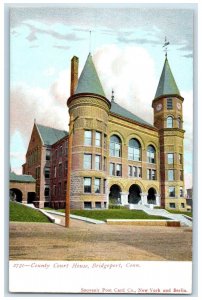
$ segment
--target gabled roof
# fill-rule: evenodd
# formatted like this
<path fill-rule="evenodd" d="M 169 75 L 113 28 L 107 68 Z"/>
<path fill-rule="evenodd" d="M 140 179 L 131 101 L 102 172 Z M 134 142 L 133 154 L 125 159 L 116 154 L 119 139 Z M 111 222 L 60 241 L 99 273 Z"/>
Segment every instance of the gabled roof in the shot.
<path fill-rule="evenodd" d="M 166 58 L 164 64 L 164 65 L 159 82 L 155 96 L 155 98 L 166 95 L 179 95 L 180 97 L 180 93 L 174 78 L 171 70 L 169 64 L 167 57 Z"/>
<path fill-rule="evenodd" d="M 104 98 L 105 96 L 105 94 L 101 84 L 96 70 L 93 62 L 91 54 L 89 52 L 86 62 L 79 78 L 77 87 L 74 94 L 85 93 L 91 93 L 103 96 Z"/>
<path fill-rule="evenodd" d="M 9 179 L 10 181 L 23 182 L 33 182 L 33 183 L 37 181 L 30 175 L 18 175 L 13 172 L 10 172 Z"/>
<path fill-rule="evenodd" d="M 64 130 L 61 130 L 53 128 L 38 124 L 36 124 L 36 126 L 37 128 L 43 143 L 46 145 L 51 145 L 55 144 L 55 143 L 63 138 L 68 135 L 68 132 Z"/>
<path fill-rule="evenodd" d="M 147 125 L 151 127 L 153 127 L 153 126 L 137 116 L 124 108 L 115 102 L 113 101 L 111 101 L 111 107 L 110 111 L 113 113 L 118 115 L 132 120 L 141 124 Z"/>

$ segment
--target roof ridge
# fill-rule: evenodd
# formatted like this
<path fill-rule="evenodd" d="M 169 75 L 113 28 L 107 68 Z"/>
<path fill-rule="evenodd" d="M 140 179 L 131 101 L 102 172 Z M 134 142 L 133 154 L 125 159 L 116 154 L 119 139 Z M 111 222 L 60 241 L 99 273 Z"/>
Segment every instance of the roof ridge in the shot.
<path fill-rule="evenodd" d="M 136 118 L 137 118 L 136 120 L 131 118 L 130 116 L 125 116 L 122 114 L 121 113 L 110 110 L 113 113 L 127 118 L 134 121 L 139 122 L 137 123 L 142 123 L 149 126 L 154 127 L 153 125 L 143 119 L 127 109 L 123 107 L 119 104 L 114 101 L 113 100 L 112 106 L 116 105 L 120 107 L 121 109 L 126 111 L 128 113 L 132 115 Z"/>
<path fill-rule="evenodd" d="M 38 125 L 41 126 L 52 129 L 60 131 L 66 131 L 68 134 L 68 131 L 63 129 L 60 129 L 49 126 L 37 123 L 35 123 L 38 127 Z"/>

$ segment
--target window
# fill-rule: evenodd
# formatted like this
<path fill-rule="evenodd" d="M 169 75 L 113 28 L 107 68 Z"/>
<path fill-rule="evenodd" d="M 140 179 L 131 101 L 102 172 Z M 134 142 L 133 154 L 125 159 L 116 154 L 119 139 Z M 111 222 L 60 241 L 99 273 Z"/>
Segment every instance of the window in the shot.
<path fill-rule="evenodd" d="M 175 206 L 176 208 L 175 203 L 169 203 L 170 208 L 175 208 Z"/>
<path fill-rule="evenodd" d="M 95 155 L 95 169 L 97 170 L 101 170 L 101 156 L 99 155 Z"/>
<path fill-rule="evenodd" d="M 180 187 L 180 197 L 183 197 L 184 196 L 183 187 Z"/>
<path fill-rule="evenodd" d="M 142 168 L 140 167 L 138 167 L 138 176 L 136 177 L 142 178 Z"/>
<path fill-rule="evenodd" d="M 104 179 L 103 184 L 103 194 L 107 193 L 106 192 L 106 187 L 107 181 L 108 180 Z"/>
<path fill-rule="evenodd" d="M 107 160 L 105 156 L 104 159 L 104 171 L 107 171 Z"/>
<path fill-rule="evenodd" d="M 58 155 L 58 151 L 56 149 L 55 154 L 55 159 L 57 159 Z"/>
<path fill-rule="evenodd" d="M 59 182 L 58 187 L 58 196 L 61 196 L 61 182 Z"/>
<path fill-rule="evenodd" d="M 83 165 L 84 169 L 92 169 L 92 155 L 90 154 L 84 154 L 84 164 Z"/>
<path fill-rule="evenodd" d="M 135 166 L 133 166 L 133 176 L 136 177 L 137 177 L 137 167 Z"/>
<path fill-rule="evenodd" d="M 107 136 L 108 135 L 104 134 L 104 149 L 107 149 Z"/>
<path fill-rule="evenodd" d="M 67 175 L 68 163 L 69 162 L 65 161 L 64 170 L 64 175 Z"/>
<path fill-rule="evenodd" d="M 96 193 L 100 193 L 101 191 L 101 179 L 99 178 L 95 178 L 94 183 L 94 192 Z"/>
<path fill-rule="evenodd" d="M 172 98 L 168 98 L 167 101 L 167 108 L 168 110 L 173 109 L 173 105 Z"/>
<path fill-rule="evenodd" d="M 90 202 L 84 202 L 84 209 L 92 209 L 92 203 Z"/>
<path fill-rule="evenodd" d="M 185 208 L 185 204 L 183 203 L 181 203 L 181 208 Z"/>
<path fill-rule="evenodd" d="M 68 146 L 67 145 L 67 140 L 64 145 L 64 155 L 68 154 L 67 153 Z"/>
<path fill-rule="evenodd" d="M 62 155 L 62 146 L 60 146 L 59 153 L 59 157 L 63 156 Z"/>
<path fill-rule="evenodd" d="M 89 146 L 93 145 L 92 144 L 92 131 L 88 130 L 85 130 L 84 135 L 84 145 Z"/>
<path fill-rule="evenodd" d="M 100 147 L 101 147 L 101 133 L 96 131 L 95 136 L 95 146 Z"/>
<path fill-rule="evenodd" d="M 174 162 L 174 154 L 172 153 L 168 153 L 167 156 L 167 163 L 169 164 L 173 164 Z"/>
<path fill-rule="evenodd" d="M 183 158 L 182 154 L 179 154 L 179 164 L 182 164 L 183 162 Z"/>
<path fill-rule="evenodd" d="M 101 209 L 101 202 L 95 202 L 95 208 L 100 209 Z"/>
<path fill-rule="evenodd" d="M 58 167 L 54 166 L 54 176 L 56 179 L 57 172 L 57 168 Z"/>
<path fill-rule="evenodd" d="M 147 148 L 147 162 L 151 163 L 155 163 L 155 148 L 151 145 L 150 144 Z"/>
<path fill-rule="evenodd" d="M 156 180 L 156 170 L 151 170 L 151 178 L 152 180 Z"/>
<path fill-rule="evenodd" d="M 64 182 L 64 187 L 63 191 L 64 195 L 66 195 L 67 183 L 67 181 Z"/>
<path fill-rule="evenodd" d="M 128 158 L 129 160 L 140 161 L 141 157 L 141 147 L 139 141 L 135 139 L 131 139 L 129 142 L 128 151 Z"/>
<path fill-rule="evenodd" d="M 49 161 L 50 159 L 51 151 L 47 149 L 46 150 L 46 161 Z"/>
<path fill-rule="evenodd" d="M 36 179 L 40 178 L 40 167 L 36 167 L 35 172 Z"/>
<path fill-rule="evenodd" d="M 174 179 L 174 170 L 168 170 L 168 181 L 173 181 Z"/>
<path fill-rule="evenodd" d="M 115 176 L 115 163 L 110 163 L 110 174 L 111 176 Z"/>
<path fill-rule="evenodd" d="M 182 122 L 180 117 L 178 117 L 177 122 L 178 128 L 181 129 L 182 129 Z"/>
<path fill-rule="evenodd" d="M 116 164 L 116 176 L 122 176 L 122 165 L 120 164 Z"/>
<path fill-rule="evenodd" d="M 130 176 L 131 178 L 132 174 L 132 166 L 128 166 L 128 176 Z"/>
<path fill-rule="evenodd" d="M 84 179 L 84 193 L 91 193 L 91 191 L 92 179 L 88 177 L 87 177 L 85 178 Z"/>
<path fill-rule="evenodd" d="M 53 185 L 53 196 L 56 196 L 56 185 Z"/>
<path fill-rule="evenodd" d="M 119 137 L 115 135 L 112 135 L 110 139 L 110 156 L 119 157 L 121 157 L 121 141 Z"/>
<path fill-rule="evenodd" d="M 48 197 L 50 193 L 50 190 L 49 185 L 45 185 L 44 194 L 45 197 Z"/>
<path fill-rule="evenodd" d="M 169 195 L 169 197 L 175 197 L 175 187 L 170 186 L 168 189 Z"/>
<path fill-rule="evenodd" d="M 59 172 L 58 173 L 60 174 L 58 174 L 60 178 L 62 175 L 62 163 L 60 163 L 59 166 Z"/>
<path fill-rule="evenodd" d="M 147 179 L 150 180 L 156 180 L 156 170 L 152 169 L 147 169 Z"/>
<path fill-rule="evenodd" d="M 180 179 L 182 182 L 184 177 L 183 174 L 183 170 L 180 170 Z"/>
<path fill-rule="evenodd" d="M 50 178 L 50 168 L 49 167 L 45 167 L 45 178 Z"/>
<path fill-rule="evenodd" d="M 167 116 L 167 128 L 173 128 L 173 119 L 170 115 L 168 118 Z"/>

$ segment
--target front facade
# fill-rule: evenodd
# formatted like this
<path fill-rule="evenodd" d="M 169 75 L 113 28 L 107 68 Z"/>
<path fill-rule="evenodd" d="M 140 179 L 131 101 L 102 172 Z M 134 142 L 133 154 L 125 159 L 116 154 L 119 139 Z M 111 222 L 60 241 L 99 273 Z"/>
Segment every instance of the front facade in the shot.
<path fill-rule="evenodd" d="M 73 57 L 71 64 L 71 94 L 67 102 L 71 124 L 71 130 L 69 134 L 57 135 L 57 140 L 46 142 L 46 136 L 51 128 L 35 124 L 27 154 L 24 173 L 33 175 L 39 183 L 38 200 L 38 206 L 48 205 L 55 208 L 60 208 L 65 206 L 67 174 L 71 174 L 70 199 L 71 208 L 78 209 L 102 209 L 107 208 L 111 205 L 121 205 L 132 208 L 136 205 L 149 205 L 160 206 L 170 209 L 186 211 L 186 201 L 184 197 L 184 185 L 183 142 L 184 138 L 182 105 L 183 101 L 176 84 L 166 56 L 164 66 L 155 97 L 151 103 L 154 110 L 154 126 L 148 123 L 119 105 L 114 98 L 113 93 L 111 101 L 106 98 L 94 65 L 91 54 L 89 54 L 82 72 L 78 80 L 78 57 Z M 30 165 L 29 160 L 29 154 L 33 152 L 36 147 L 40 153 L 34 164 Z M 68 144 L 71 136 L 71 170 L 67 173 L 68 164 L 67 160 Z M 37 128 L 38 134 L 37 147 L 32 140 L 34 132 Z M 36 168 L 38 163 L 40 178 L 37 178 Z M 50 154 L 49 160 L 45 159 L 48 150 Z M 42 127 L 47 128 L 41 136 Z M 47 172 L 49 167 L 49 176 Z"/>

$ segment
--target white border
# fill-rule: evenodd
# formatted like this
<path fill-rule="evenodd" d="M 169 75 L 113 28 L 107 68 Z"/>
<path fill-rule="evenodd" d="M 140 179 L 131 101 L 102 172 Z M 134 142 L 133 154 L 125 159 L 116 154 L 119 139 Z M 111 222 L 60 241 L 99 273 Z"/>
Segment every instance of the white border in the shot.
<path fill-rule="evenodd" d="M 201 88 L 199 85 L 199 89 L 198 98 L 200 100 L 194 109 L 195 111 L 195 130 L 196 134 L 194 143 L 196 148 L 201 145 L 201 135 L 200 131 L 201 125 L 201 115 L 202 109 L 201 105 L 202 97 Z M 4 278 L 5 282 L 5 289 L 4 286 L 4 282 L 1 286 L 0 292 L 1 298 L 7 297 L 10 299 L 14 297 L 14 295 L 8 294 L 6 290 L 7 284 L 8 284 L 7 279 L 8 272 L 7 263 L 6 258 L 7 260 L 8 254 L 6 253 L 0 256 L 0 263 L 2 267 L 5 263 L 5 273 L 3 269 L 4 268 L 0 268 L 1 275 L 1 279 Z M 201 30 L 202 26 L 201 22 L 202 18 L 201 7 L 201 1 L 176 1 L 169 1 L 168 5 L 172 3 L 180 6 L 181 4 L 185 5 L 194 4 L 198 4 L 198 32 L 199 30 L 198 36 L 200 38 L 202 34 Z M 200 237 L 198 246 L 197 244 L 197 238 L 195 235 L 195 248 L 198 248 L 198 253 L 200 254 L 202 250 L 201 247 L 201 230 L 202 226 L 200 216 L 196 222 L 197 212 L 195 212 L 195 221 L 194 230 L 199 234 L 196 234 Z M 200 283 L 201 279 L 201 254 L 195 262 L 195 271 L 197 271 L 197 264 L 198 266 L 198 279 L 195 275 L 196 280 L 195 284 L 199 281 L 198 292 L 198 296 L 196 290 L 193 296 L 198 298 L 202 296 Z M 1 183 L 2 187 L 7 187 L 5 186 L 8 175 L 7 172 L 8 166 L 4 166 L 4 159 L 8 154 L 4 152 L 4 157 L 0 155 L 1 163 L 2 178 Z M 13 1 L 4 1 L 0 3 L 0 15 L 1 25 L 3 24 L 4 20 L 4 4 L 10 4 L 8 3 L 17 4 L 21 2 Z M 1 101 L 1 129 L 0 127 L 1 140 L 3 140 L 4 125 L 4 103 L 5 102 Z M 1 207 L 0 214 L 0 220 L 1 224 L 0 228 L 4 229 L 4 225 L 7 225 L 7 217 L 4 223 L 4 213 L 6 214 L 7 210 L 3 203 L 3 207 Z M 2 234 L 0 234 L 2 248 L 3 250 L 3 245 L 7 250 L 7 241 L 6 237 L 8 234 L 8 229 L 9 228 L 5 227 L 5 239 L 3 239 L 3 230 L 2 230 Z M 141 1 L 141 4 L 146 3 L 157 6 L 164 4 L 159 1 L 155 1 L 155 4 L 150 1 Z M 0 59 L 1 59 L 0 64 L 2 67 L 4 64 L 4 51 L 3 47 L 0 47 L 1 54 Z M 34 3 L 49 5 L 50 4 L 55 4 L 55 1 L 45 1 L 41 2 L 36 0 Z M 201 59 L 199 55 L 198 62 L 198 74 L 200 80 L 201 78 Z M 195 176 L 197 176 L 198 182 L 202 182 L 201 178 L 201 174 L 198 174 L 197 168 L 195 168 Z M 200 55 L 201 51 L 202 53 L 201 40 L 199 40 L 198 51 Z M 1 85 L 1 99 L 4 99 L 4 92 L 3 85 Z M 4 73 L 3 68 L 1 68 L 1 83 L 3 83 Z M 113 4 L 119 3 L 124 6 L 125 4 L 119 1 L 112 1 L 109 2 Z M 197 207 L 200 215 L 201 207 L 201 202 L 200 200 Z M 202 164 L 201 159 L 199 155 L 197 165 L 201 166 Z M 3 34 L 0 37 L 1 45 L 4 45 Z M 1 201 L 3 202 L 4 196 L 2 192 L 4 188 L 1 188 Z M 127 1 L 127 3 L 134 4 L 138 4 L 138 1 Z M 68 4 L 68 1 L 61 0 L 60 3 L 63 4 Z M 32 1 L 28 1 L 28 3 L 20 3 L 26 5 L 33 3 Z M 76 3 L 81 3 L 81 1 L 75 0 L 73 6 Z M 5 137 L 5 142 L 8 143 L 8 137 Z M 101 1 L 103 2 L 98 4 L 107 3 L 109 1 Z M 88 3 L 97 4 L 92 1 L 88 1 Z M 196 194 L 199 193 L 198 185 L 197 187 Z M 2 33 L 4 29 L 2 25 L 1 27 Z M 27 298 L 25 294 L 22 298 Z M 5 146 L 4 149 L 9 150 Z M 43 298 L 38 296 L 37 294 L 37 298 Z M 186 296 L 179 298 L 187 298 Z M 93 299 L 98 298 L 93 296 Z M 176 297 L 172 297 L 173 300 Z M 81 298 L 79 297 L 73 297 L 76 298 Z M 197 252 L 197 249 L 194 250 Z"/>

